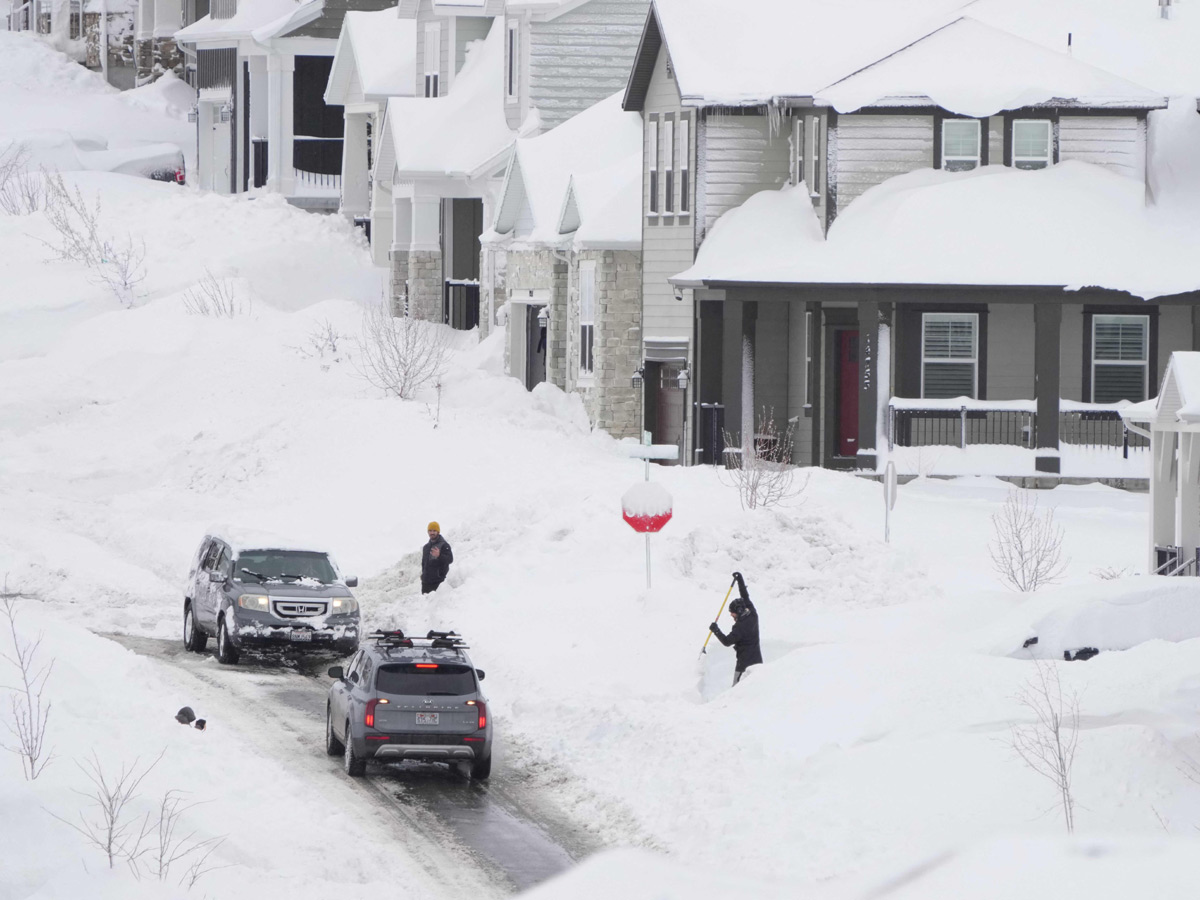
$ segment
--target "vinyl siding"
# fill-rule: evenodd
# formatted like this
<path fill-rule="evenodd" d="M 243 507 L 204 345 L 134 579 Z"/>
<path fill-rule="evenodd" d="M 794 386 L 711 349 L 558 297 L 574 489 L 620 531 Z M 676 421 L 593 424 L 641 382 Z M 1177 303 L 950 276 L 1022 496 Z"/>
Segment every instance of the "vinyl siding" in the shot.
<path fill-rule="evenodd" d="M 830 158 L 836 160 L 836 187 L 837 209 L 839 213 L 866 190 L 892 177 L 922 168 L 933 167 L 933 118 L 928 116 L 847 115 L 837 117 L 836 152 L 831 151 Z"/>
<path fill-rule="evenodd" d="M 1060 332 L 1060 397 L 1077 401 L 1083 401 L 1083 307 L 1079 304 L 1063 304 Z M 1027 340 L 1032 345 L 1034 338 L 1034 332 L 1031 324 Z M 1028 397 L 1033 398 L 1032 388 Z"/>
<path fill-rule="evenodd" d="M 988 347 L 986 380 L 988 400 L 1033 399 L 1034 392 L 1034 306 L 1024 304 L 990 304 L 987 317 L 987 333 Z"/>
<path fill-rule="evenodd" d="M 440 27 L 439 95 L 447 94 L 450 86 L 448 75 L 448 61 L 453 58 L 450 45 L 451 18 L 436 15 L 429 0 L 422 0 L 415 21 L 416 48 L 415 59 L 416 72 L 415 97 L 424 97 L 425 56 L 425 26 L 429 23 L 437 23 Z"/>
<path fill-rule="evenodd" d="M 786 120 L 778 132 L 773 133 L 766 115 L 726 115 L 707 113 L 705 120 L 704 200 L 705 234 L 721 214 L 739 206 L 755 193 L 765 190 L 776 190 L 788 183 L 790 176 L 790 127 Z"/>
<path fill-rule="evenodd" d="M 531 22 L 527 31 L 529 104 L 539 112 L 543 128 L 548 130 L 625 87 L 649 8 L 649 0 L 594 0 L 548 22 Z"/>
<path fill-rule="evenodd" d="M 1192 330 L 1191 307 L 1186 305 L 1160 305 L 1158 309 L 1158 349 L 1155 373 L 1159 381 L 1165 372 L 1172 353 L 1178 351 L 1190 351 L 1194 349 L 1192 345 Z M 1158 384 L 1151 383 L 1149 387 L 1149 395 L 1157 394 Z"/>
<path fill-rule="evenodd" d="M 1073 159 L 1104 166 L 1129 177 L 1143 180 L 1145 175 L 1145 139 L 1143 124 L 1134 116 L 1104 116 L 1096 117 L 1062 116 L 1059 122 L 1059 161 Z"/>
<path fill-rule="evenodd" d="M 788 414 L 789 336 L 789 312 L 790 304 L 786 301 L 758 302 L 755 336 L 755 401 L 754 418 L 756 430 L 765 409 L 773 418 L 777 429 L 781 434 L 785 431 Z"/>

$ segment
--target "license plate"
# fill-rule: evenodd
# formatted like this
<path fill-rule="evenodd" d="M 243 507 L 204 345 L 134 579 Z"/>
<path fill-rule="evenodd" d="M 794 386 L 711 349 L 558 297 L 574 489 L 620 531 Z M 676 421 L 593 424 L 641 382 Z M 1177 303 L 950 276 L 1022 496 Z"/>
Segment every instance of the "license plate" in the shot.
<path fill-rule="evenodd" d="M 435 726 L 439 724 L 439 713 L 433 712 L 417 712 L 415 725 L 433 725 Z"/>
<path fill-rule="evenodd" d="M 312 642 L 312 632 L 308 631 L 293 631 L 290 635 L 290 640 L 294 642 Z"/>

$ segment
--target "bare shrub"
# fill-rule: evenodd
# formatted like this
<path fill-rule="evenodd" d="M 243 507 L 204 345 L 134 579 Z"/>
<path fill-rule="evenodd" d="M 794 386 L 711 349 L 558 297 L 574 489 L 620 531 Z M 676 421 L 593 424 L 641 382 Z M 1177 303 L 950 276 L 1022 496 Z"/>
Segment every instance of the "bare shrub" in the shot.
<path fill-rule="evenodd" d="M 146 276 L 144 263 L 145 257 L 145 241 L 134 242 L 133 238 L 127 235 L 124 241 L 119 244 L 106 244 L 107 255 L 102 259 L 96 271 L 95 280 L 104 286 L 125 306 L 129 308 L 135 305 L 139 288 Z"/>
<path fill-rule="evenodd" d="M 1052 782 L 1058 794 L 1057 804 L 1061 809 L 1068 833 L 1074 831 L 1074 799 L 1072 791 L 1072 772 L 1079 734 L 1079 699 L 1075 692 L 1064 695 L 1057 666 L 1035 659 L 1035 673 L 1017 695 L 1017 700 L 1033 714 L 1033 722 L 1014 726 L 1011 733 L 1011 746 L 1029 768 Z"/>
<path fill-rule="evenodd" d="M 1011 490 L 1002 508 L 992 515 L 993 539 L 988 548 L 994 569 L 1005 583 L 1020 592 L 1032 592 L 1043 586 L 1060 581 L 1069 561 L 1062 553 L 1063 528 L 1055 523 L 1053 508 L 1039 512 L 1037 498 L 1029 491 Z"/>
<path fill-rule="evenodd" d="M 1091 574 L 1102 581 L 1117 580 L 1133 575 L 1133 570 L 1129 567 L 1123 567 L 1110 566 L 1106 567 L 1102 567 L 1092 570 Z"/>
<path fill-rule="evenodd" d="M 23 774 L 26 780 L 35 780 L 55 756 L 45 743 L 45 733 L 52 704 L 45 697 L 45 689 L 55 661 L 42 662 L 39 658 L 41 636 L 32 641 L 22 639 L 17 630 L 18 603 L 25 595 L 8 591 L 7 578 L 0 599 L 0 613 L 6 618 L 12 645 L 12 652 L 0 652 L 0 657 L 17 668 L 19 684 L 15 687 L 8 687 L 13 722 L 5 724 L 14 742 L 1 744 L 2 748 L 18 755 L 21 759 Z"/>
<path fill-rule="evenodd" d="M 97 268 L 107 255 L 108 245 L 101 235 L 100 225 L 101 207 L 99 198 L 90 206 L 76 186 L 73 190 L 66 187 L 60 173 L 46 174 L 46 193 L 45 216 L 58 235 L 57 242 L 48 244 L 59 260 L 82 263 L 90 268 Z"/>
<path fill-rule="evenodd" d="M 30 171 L 28 166 L 29 156 L 27 148 L 23 145 L 12 143 L 0 154 L 0 210 L 9 215 L 26 215 L 41 209 L 45 202 L 46 189 L 43 179 L 37 174 Z"/>
<path fill-rule="evenodd" d="M 324 319 L 316 325 L 308 337 L 308 343 L 295 349 L 304 357 L 317 359 L 321 361 L 323 370 L 327 371 L 332 364 L 341 362 L 347 356 L 344 337 L 336 328 L 330 320 Z"/>
<path fill-rule="evenodd" d="M 143 769 L 136 758 L 132 764 L 123 765 L 117 774 L 107 773 L 94 751 L 92 757 L 78 766 L 84 773 L 93 787 L 90 792 L 76 791 L 91 802 L 96 811 L 90 815 L 80 812 L 78 824 L 51 813 L 57 819 L 80 833 L 88 843 L 103 852 L 111 869 L 119 862 L 126 862 L 137 872 L 140 859 L 149 851 L 143 846 L 150 831 L 148 817 L 139 821 L 131 807 L 141 783 L 162 758 L 163 753 Z"/>
<path fill-rule="evenodd" d="M 190 887 L 205 873 L 219 867 L 208 865 L 209 857 L 223 841 L 223 836 L 199 840 L 194 831 L 183 834 L 181 827 L 183 814 L 199 804 L 185 802 L 183 794 L 176 790 L 168 790 L 163 796 L 154 814 L 146 818 L 153 826 L 153 840 L 146 865 L 148 872 L 161 881 L 167 880 L 173 865 L 190 862 L 180 882 Z"/>
<path fill-rule="evenodd" d="M 360 373 L 373 386 L 402 399 L 412 399 L 421 387 L 431 382 L 438 382 L 448 362 L 451 347 L 449 329 L 445 326 L 410 318 L 393 318 L 387 304 L 370 304 L 364 312 L 360 341 L 361 357 Z"/>
<path fill-rule="evenodd" d="M 206 269 L 204 277 L 183 295 L 183 300 L 186 311 L 191 314 L 206 316 L 232 318 L 243 312 L 248 312 L 249 302 L 244 304 L 238 301 L 232 282 L 227 279 L 219 279 L 210 271 Z"/>
<path fill-rule="evenodd" d="M 750 509 L 771 507 L 799 495 L 808 487 L 808 477 L 797 480 L 797 467 L 792 464 L 795 424 L 791 423 L 781 432 L 770 409 L 763 408 L 753 440 L 743 441 L 740 456 L 732 468 L 718 470 L 721 480 L 737 489 L 742 509 Z M 725 446 L 736 446 L 736 439 L 728 432 L 724 432 Z"/>

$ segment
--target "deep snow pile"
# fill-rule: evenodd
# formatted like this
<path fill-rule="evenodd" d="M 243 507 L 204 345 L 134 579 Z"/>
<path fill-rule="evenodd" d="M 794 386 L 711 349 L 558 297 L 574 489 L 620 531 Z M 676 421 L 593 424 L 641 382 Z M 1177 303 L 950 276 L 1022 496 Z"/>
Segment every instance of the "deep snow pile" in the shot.
<path fill-rule="evenodd" d="M 978 879 L 1037 897 L 1067 880 L 1099 884 L 1090 896 L 1121 896 L 1131 879 L 1161 897 L 1200 874 L 1192 834 L 1200 820 L 1196 696 L 1200 664 L 1199 586 L 1142 578 L 1147 498 L 1100 487 L 1061 487 L 1038 498 L 1065 528 L 1066 584 L 1028 598 L 1004 591 L 989 565 L 990 519 L 1011 488 L 993 479 L 919 480 L 901 487 L 889 544 L 884 545 L 880 485 L 829 471 L 802 472 L 803 493 L 778 508 L 742 511 L 735 491 L 712 470 L 654 468 L 652 478 L 671 493 L 674 519 L 652 542 L 655 590 L 644 591 L 644 541 L 621 520 L 620 498 L 644 473 L 611 438 L 589 432 L 579 401 L 545 385 L 531 394 L 498 373 L 503 339 L 463 336 L 440 388 L 408 403 L 380 396 L 357 372 L 360 305 L 378 299 L 379 276 L 353 229 L 270 200 L 225 199 L 119 176 L 87 174 L 74 181 L 89 195 L 99 191 L 110 227 L 146 240 L 149 275 L 135 308 L 122 308 L 78 266 L 49 262 L 43 217 L 0 218 L 0 568 L 12 590 L 37 596 L 21 610 L 24 636 L 43 630 L 57 665 L 48 689 L 55 704 L 48 736 L 60 757 L 34 785 L 22 781 L 16 757 L 0 754 L 0 897 L 171 896 L 170 889 L 105 870 L 75 832 L 39 810 L 70 811 L 88 750 L 113 764 L 167 747 L 146 794 L 198 780 L 197 833 L 229 836 L 213 856 L 222 866 L 200 888 L 217 896 L 318 897 L 392 890 L 400 878 L 417 898 L 464 891 L 423 881 L 399 840 L 387 846 L 376 825 L 351 815 L 352 791 L 316 778 L 306 758 L 261 759 L 250 709 L 202 710 L 223 727 L 200 735 L 169 719 L 181 702 L 173 669 L 125 653 L 83 629 L 177 638 L 185 570 L 206 525 L 218 520 L 319 541 L 365 582 L 359 593 L 368 625 L 452 626 L 467 634 L 487 681 L 499 731 L 497 774 L 541 790 L 591 824 L 602 842 L 664 850 L 666 862 L 635 854 L 606 858 L 540 890 L 544 898 L 622 892 L 645 897 L 856 896 L 909 872 L 905 897 L 964 891 Z M 1064 842 L 1052 787 L 1015 757 L 1008 736 L 1032 715 L 1016 698 L 1038 665 L 1022 643 L 1037 634 L 1039 655 L 1092 645 L 1102 652 L 1090 662 L 1056 663 L 1066 689 L 1079 693 L 1082 727 L 1074 773 L 1080 843 Z M 731 690 L 732 653 L 703 641 L 735 569 L 744 572 L 761 617 L 765 663 Z M 434 595 L 419 595 L 419 550 L 427 521 L 437 519 L 456 553 L 448 582 Z M 208 270 L 234 287 L 241 311 L 230 319 L 192 315 L 184 299 Z M 283 820 L 298 840 L 288 845 L 270 827 Z M 379 858 L 388 859 L 388 886 L 375 877 Z M 1030 887 L 1026 862 L 1044 877 Z"/>

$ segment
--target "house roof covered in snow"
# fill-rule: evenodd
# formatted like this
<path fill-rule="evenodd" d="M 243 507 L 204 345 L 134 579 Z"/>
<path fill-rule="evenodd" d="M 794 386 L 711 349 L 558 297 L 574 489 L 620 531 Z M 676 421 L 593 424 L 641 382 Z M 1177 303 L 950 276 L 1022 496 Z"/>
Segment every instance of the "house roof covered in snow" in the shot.
<path fill-rule="evenodd" d="M 452 176 L 474 178 L 501 164 L 517 135 L 507 124 L 504 108 L 503 85 L 503 24 L 501 20 L 492 24 L 486 39 L 468 44 L 466 61 L 447 95 L 433 99 L 409 97 L 390 98 L 388 102 L 379 160 L 380 172 L 398 171 L 404 177 Z"/>
<path fill-rule="evenodd" d="M 560 245 L 575 239 L 597 246 L 640 246 L 641 212 L 642 119 L 638 113 L 622 111 L 620 94 L 615 94 L 544 134 L 517 140 L 505 180 L 492 232 L 494 239 L 508 238 L 522 242 Z"/>
<path fill-rule="evenodd" d="M 272 35 L 278 33 L 280 29 L 309 15 L 314 18 L 320 14 L 323 0 L 310 0 L 306 4 L 294 0 L 255 0 L 251 2 L 239 3 L 236 14 L 228 19 L 216 19 L 209 14 L 175 33 L 176 42 L 193 43 L 207 41 L 236 40 L 242 38 L 256 37 L 256 33 L 264 30 Z"/>
<path fill-rule="evenodd" d="M 868 106 L 937 106 L 964 115 L 983 117 L 1005 110 L 1037 106 L 1142 109 L 1166 107 L 1168 98 L 1083 62 L 1064 52 L 1056 51 L 965 16 L 818 92 L 817 101 L 831 105 L 842 114 Z M 978 65 L 979 60 L 989 60 L 989 65 Z"/>
<path fill-rule="evenodd" d="M 1200 431 L 1200 352 L 1190 351 L 1173 351 L 1170 357 L 1157 397 L 1122 409 L 1121 414 L 1125 421 L 1140 425 L 1150 425 L 1154 430 L 1169 431 Z"/>
<path fill-rule="evenodd" d="M 357 99 L 351 96 L 352 86 L 356 85 L 364 101 L 381 100 L 391 96 L 410 96 L 415 90 L 415 21 L 399 18 L 393 8 L 376 11 L 349 11 L 345 15 L 324 98 L 327 104 L 344 105 Z"/>
<path fill-rule="evenodd" d="M 746 283 L 812 285 L 1012 285 L 1123 290 L 1143 299 L 1200 290 L 1200 271 L 1194 263 L 1200 232 L 1195 215 L 1178 215 L 1178 208 L 1147 207 L 1143 182 L 1085 162 L 1067 161 L 1036 172 L 991 165 L 967 173 L 922 169 L 892 178 L 868 190 L 842 212 L 824 237 L 804 185 L 759 193 L 718 219 L 700 248 L 694 264 L 671 280 L 686 285 Z"/>
<path fill-rule="evenodd" d="M 431 0 L 433 9 L 439 13 L 463 16 L 487 16 L 491 17 L 503 15 L 505 6 L 505 0 Z M 420 5 L 420 0 L 399 0 L 395 7 L 399 16 L 405 18 L 411 18 L 416 16 Z"/>

